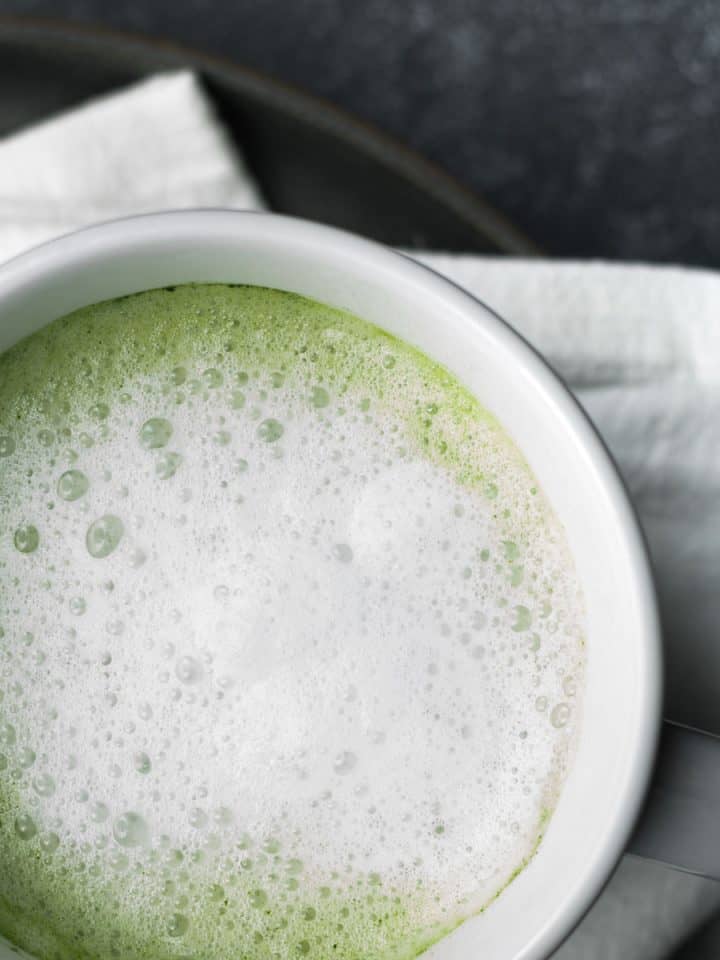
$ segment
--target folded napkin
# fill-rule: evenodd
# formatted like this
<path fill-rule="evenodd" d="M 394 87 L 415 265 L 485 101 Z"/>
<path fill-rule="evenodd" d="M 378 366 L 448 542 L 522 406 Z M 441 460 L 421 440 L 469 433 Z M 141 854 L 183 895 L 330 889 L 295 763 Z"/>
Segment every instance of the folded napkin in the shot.
<path fill-rule="evenodd" d="M 158 76 L 122 92 L 92 102 L 0 141 L 0 262 L 36 244 L 94 222 L 164 209 L 222 206 L 249 209 L 262 207 L 261 196 L 241 157 L 215 116 L 214 108 L 191 72 Z"/>
<path fill-rule="evenodd" d="M 412 254 L 477 295 L 513 324 L 560 371 L 601 431 L 626 480 L 647 533 L 658 577 L 669 668 L 668 712 L 677 719 L 720 732 L 720 643 L 715 642 L 720 618 L 720 338 L 720 276 L 706 271 L 643 266 L 515 260 L 416 252 Z M 95 221 L 153 210 L 210 206 L 262 209 L 260 192 L 193 74 L 183 72 L 154 78 L 0 141 L 0 261 L 50 237 Z M 720 906 L 720 884 L 681 874 L 655 864 L 626 858 L 596 906 L 556 956 L 565 960 L 651 960 L 668 957 L 689 932 Z"/>

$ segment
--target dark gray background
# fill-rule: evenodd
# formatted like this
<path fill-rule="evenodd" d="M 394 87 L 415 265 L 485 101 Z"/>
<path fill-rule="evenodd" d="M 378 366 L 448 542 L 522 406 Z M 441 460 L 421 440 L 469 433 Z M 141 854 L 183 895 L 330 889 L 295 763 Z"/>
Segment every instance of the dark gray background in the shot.
<path fill-rule="evenodd" d="M 329 98 L 415 147 L 492 201 L 550 253 L 563 256 L 624 258 L 720 265 L 720 0 L 124 0 L 0 0 L 0 13 L 48 16 L 107 25 L 167 38 L 227 56 Z"/>

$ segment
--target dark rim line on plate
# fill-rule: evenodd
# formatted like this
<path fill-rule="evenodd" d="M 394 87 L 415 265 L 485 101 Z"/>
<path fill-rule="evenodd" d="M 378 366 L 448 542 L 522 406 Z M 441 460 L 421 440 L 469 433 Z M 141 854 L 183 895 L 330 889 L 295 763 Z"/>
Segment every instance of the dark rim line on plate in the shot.
<path fill-rule="evenodd" d="M 167 40 L 101 26 L 44 18 L 2 15 L 0 19 L 0 42 L 4 33 L 40 37 L 48 35 L 91 44 L 95 41 L 113 42 L 126 48 L 136 46 L 150 52 L 156 51 L 177 60 L 177 66 L 189 66 L 211 78 L 215 76 L 239 84 L 248 95 L 260 102 L 271 102 L 302 122 L 332 133 L 409 181 L 419 189 L 429 193 L 475 230 L 493 240 L 499 248 L 520 256 L 535 257 L 541 255 L 541 249 L 500 213 L 448 173 L 407 146 L 362 119 L 358 118 L 319 96 L 307 93 L 271 76 L 238 64 L 227 58 L 183 46 Z"/>

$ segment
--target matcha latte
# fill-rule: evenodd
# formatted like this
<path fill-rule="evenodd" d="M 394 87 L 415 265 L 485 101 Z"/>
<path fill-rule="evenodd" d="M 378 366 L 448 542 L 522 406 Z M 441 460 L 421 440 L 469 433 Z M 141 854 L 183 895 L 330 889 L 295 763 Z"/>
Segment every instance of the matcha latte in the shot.
<path fill-rule="evenodd" d="M 86 308 L 57 321 L 0 356 L 0 934 L 42 960 L 297 958 L 374 960 L 412 957 L 492 900 L 533 855 L 558 796 L 577 734 L 583 674 L 583 604 L 563 533 L 520 453 L 498 424 L 448 372 L 410 347 L 355 317 L 294 295 L 255 287 L 196 285 L 152 291 Z"/>

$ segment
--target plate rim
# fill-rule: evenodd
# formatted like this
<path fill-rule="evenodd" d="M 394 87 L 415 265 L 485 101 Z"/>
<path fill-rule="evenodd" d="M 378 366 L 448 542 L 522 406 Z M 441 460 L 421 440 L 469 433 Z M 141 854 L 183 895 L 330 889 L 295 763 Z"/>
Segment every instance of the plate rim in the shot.
<path fill-rule="evenodd" d="M 542 249 L 508 218 L 491 204 L 447 171 L 389 133 L 327 99 L 230 58 L 153 35 L 145 35 L 92 22 L 84 23 L 48 17 L 0 14 L 0 47 L 8 37 L 20 39 L 33 37 L 49 44 L 63 41 L 111 44 L 126 50 L 138 46 L 149 55 L 161 53 L 184 61 L 203 76 L 228 80 L 231 84 L 259 102 L 272 103 L 288 115 L 334 136 L 382 165 L 436 200 L 478 234 L 492 241 L 498 249 L 492 256 L 508 255 L 535 258 L 543 254 Z"/>

